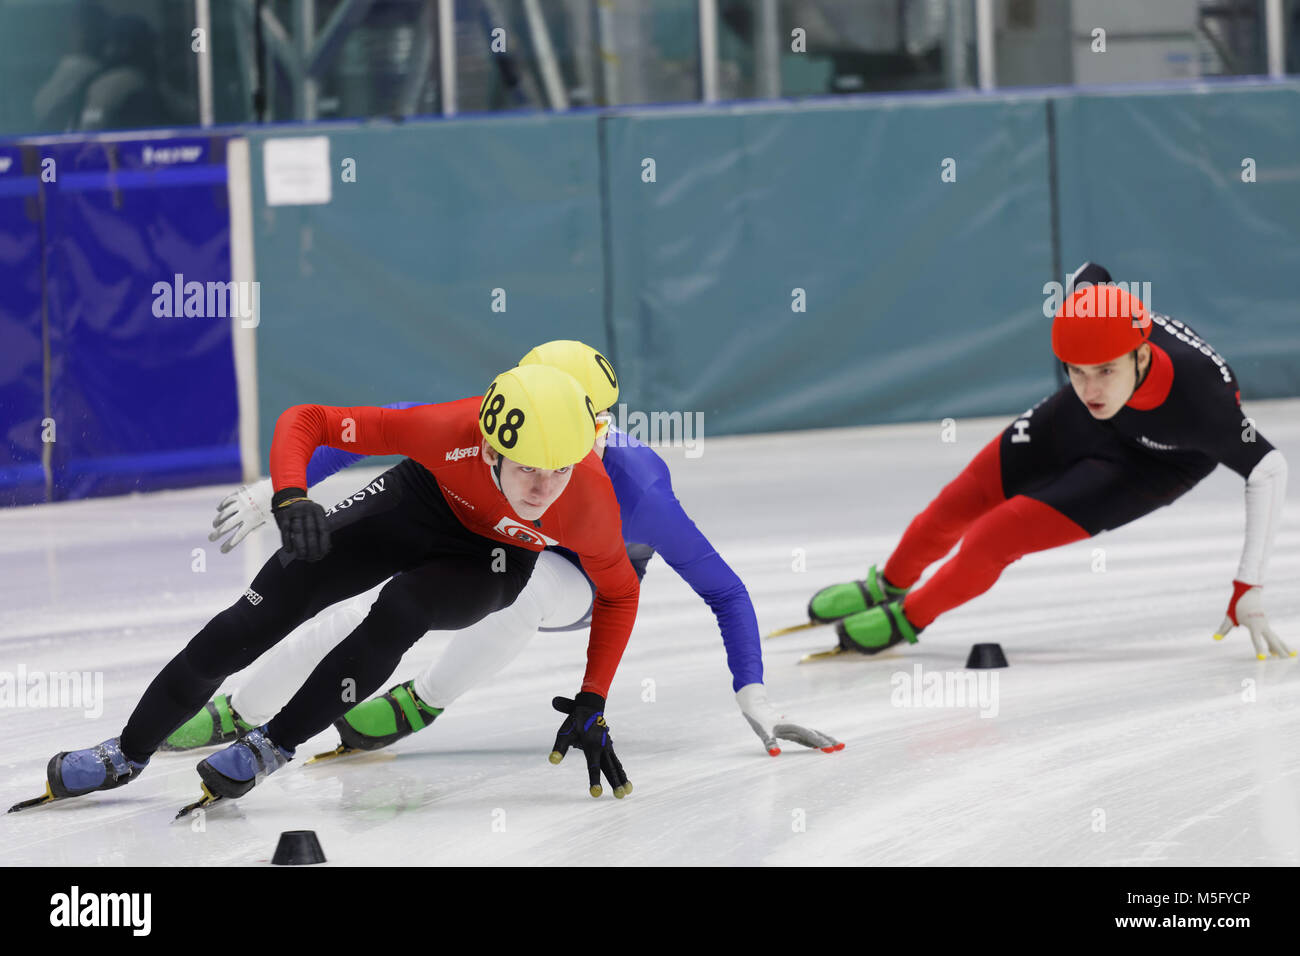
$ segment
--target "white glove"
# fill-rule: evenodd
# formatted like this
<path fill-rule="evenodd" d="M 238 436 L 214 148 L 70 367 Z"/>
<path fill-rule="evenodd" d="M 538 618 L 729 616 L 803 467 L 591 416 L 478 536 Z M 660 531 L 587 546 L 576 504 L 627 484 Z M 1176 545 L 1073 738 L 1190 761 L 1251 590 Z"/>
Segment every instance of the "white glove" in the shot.
<path fill-rule="evenodd" d="M 778 738 L 795 742 L 807 747 L 820 749 L 827 753 L 844 749 L 844 744 L 822 733 L 788 721 L 767 702 L 765 686 L 759 682 L 743 686 L 735 695 L 744 716 L 771 756 L 778 756 L 781 751 L 777 743 Z"/>
<path fill-rule="evenodd" d="M 1219 641 L 1235 626 L 1247 626 L 1258 660 L 1267 660 L 1269 652 L 1280 658 L 1296 657 L 1296 651 L 1291 650 L 1274 632 L 1268 622 L 1263 606 L 1262 588 L 1234 580 L 1234 594 L 1225 617 L 1214 637 Z"/>
<path fill-rule="evenodd" d="M 241 486 L 221 501 L 218 506 L 218 513 L 213 522 L 214 529 L 208 539 L 215 542 L 224 535 L 234 532 L 221 546 L 221 553 L 227 553 L 239 544 L 254 530 L 269 520 L 273 491 L 271 479 L 266 478 L 250 486 Z"/>

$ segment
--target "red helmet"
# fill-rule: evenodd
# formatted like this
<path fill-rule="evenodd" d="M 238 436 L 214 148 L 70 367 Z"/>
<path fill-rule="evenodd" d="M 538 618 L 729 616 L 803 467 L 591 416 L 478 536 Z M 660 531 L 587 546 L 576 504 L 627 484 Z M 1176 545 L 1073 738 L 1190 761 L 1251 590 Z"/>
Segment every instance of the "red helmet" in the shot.
<path fill-rule="evenodd" d="M 1062 304 L 1055 317 L 1052 330 L 1052 349 L 1057 358 L 1063 362 L 1075 365 L 1095 365 L 1109 362 L 1137 348 L 1149 340 L 1151 317 L 1140 299 L 1116 285 L 1088 285 L 1073 292 Z"/>

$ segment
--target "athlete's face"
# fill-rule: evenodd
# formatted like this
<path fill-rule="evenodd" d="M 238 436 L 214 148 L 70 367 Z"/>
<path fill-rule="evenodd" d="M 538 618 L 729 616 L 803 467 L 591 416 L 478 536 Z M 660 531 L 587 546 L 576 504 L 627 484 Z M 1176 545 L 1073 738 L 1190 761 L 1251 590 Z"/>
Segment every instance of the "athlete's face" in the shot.
<path fill-rule="evenodd" d="M 1070 382 L 1080 400 L 1096 420 L 1107 420 L 1116 415 L 1133 394 L 1140 372 L 1145 369 L 1150 355 L 1149 345 L 1142 345 L 1138 352 L 1136 365 L 1131 352 L 1112 361 L 1096 365 L 1067 365 Z"/>
<path fill-rule="evenodd" d="M 552 470 L 529 468 L 505 457 L 500 474 L 501 487 L 510 505 L 519 516 L 527 520 L 539 520 L 565 489 L 572 476 L 573 466 Z M 484 462 L 490 466 L 495 466 L 498 457 L 496 451 L 485 443 Z"/>

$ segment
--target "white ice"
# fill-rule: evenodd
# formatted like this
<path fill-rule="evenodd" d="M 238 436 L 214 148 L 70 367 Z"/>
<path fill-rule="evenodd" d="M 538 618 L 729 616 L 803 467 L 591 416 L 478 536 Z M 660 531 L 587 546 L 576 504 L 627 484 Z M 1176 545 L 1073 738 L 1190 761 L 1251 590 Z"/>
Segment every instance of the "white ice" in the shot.
<path fill-rule="evenodd" d="M 848 747 L 830 755 L 788 744 L 779 758 L 768 757 L 737 709 L 716 624 L 707 606 L 657 557 L 644 580 L 639 620 L 608 701 L 612 733 L 636 791 L 627 800 L 588 797 L 580 757 L 552 767 L 546 760 L 559 719 L 548 701 L 578 689 L 586 634 L 542 634 L 497 679 L 469 693 L 427 730 L 385 752 L 305 768 L 300 758 L 239 801 L 213 808 L 199 825 L 171 820 L 177 808 L 198 797 L 197 754 L 157 754 L 142 778 L 123 788 L 0 818 L 0 863 L 7 865 L 217 865 L 267 862 L 281 830 L 315 829 L 331 864 L 804 864 L 1295 865 L 1300 862 L 1300 659 L 1256 661 L 1244 629 L 1214 642 L 1241 550 L 1243 480 L 1222 467 L 1180 502 L 1126 528 L 1021 561 L 987 594 L 941 618 L 906 651 L 799 665 L 800 656 L 835 642 L 827 629 L 764 642 L 768 696 L 788 717 L 839 737 Z M 236 600 L 277 541 L 269 526 L 225 556 L 206 537 L 222 487 L 0 510 L 0 675 L 17 694 L 0 709 L 0 804 L 40 794 L 48 757 L 114 736 L 159 668 L 216 612 Z M 664 448 L 685 508 L 749 586 L 763 632 L 802 620 L 808 596 L 821 585 L 855 577 L 886 556 L 910 519 L 1007 420 L 959 421 L 954 442 L 943 442 L 940 423 L 707 439 L 699 457 Z M 971 643 L 1000 642 L 1011 665 L 998 673 L 996 707 L 903 707 L 895 699 L 904 678 L 961 671 Z M 1293 494 L 1269 569 L 1267 605 L 1277 632 L 1300 649 L 1300 511 Z M 34 706 L 14 684 L 20 671 L 102 674 L 102 698 L 76 707 Z M 1300 468 L 1300 401 L 1252 403 L 1260 429 Z M 330 479 L 315 496 L 334 501 L 376 472 L 352 469 Z M 396 679 L 409 677 L 449 639 L 435 634 L 410 651 Z M 304 757 L 334 745 L 329 730 L 301 747 Z"/>

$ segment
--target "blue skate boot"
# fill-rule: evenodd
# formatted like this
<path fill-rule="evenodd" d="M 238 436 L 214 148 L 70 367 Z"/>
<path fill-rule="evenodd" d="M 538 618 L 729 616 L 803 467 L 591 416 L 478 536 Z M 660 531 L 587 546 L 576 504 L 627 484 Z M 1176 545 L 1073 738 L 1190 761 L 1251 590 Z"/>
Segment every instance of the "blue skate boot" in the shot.
<path fill-rule="evenodd" d="M 132 761 L 123 754 L 118 736 L 92 747 L 71 752 L 62 752 L 52 757 L 47 767 L 47 777 L 50 793 L 55 800 L 83 795 L 94 791 L 109 790 L 122 786 L 141 773 L 148 762 Z"/>
<path fill-rule="evenodd" d="M 214 799 L 230 799 L 243 796 L 270 774 L 284 766 L 294 758 L 295 751 L 275 744 L 267 735 L 267 725 L 263 724 L 224 749 L 200 762 L 197 767 L 207 794 Z"/>
<path fill-rule="evenodd" d="M 141 773 L 149 761 L 139 762 L 131 760 L 122 753 L 119 738 L 114 737 L 91 748 L 69 752 L 61 752 L 52 757 L 47 766 L 47 784 L 45 793 L 38 797 L 22 801 L 9 808 L 10 813 L 97 791 L 113 789 L 122 786 Z"/>

